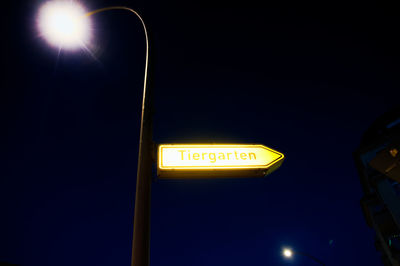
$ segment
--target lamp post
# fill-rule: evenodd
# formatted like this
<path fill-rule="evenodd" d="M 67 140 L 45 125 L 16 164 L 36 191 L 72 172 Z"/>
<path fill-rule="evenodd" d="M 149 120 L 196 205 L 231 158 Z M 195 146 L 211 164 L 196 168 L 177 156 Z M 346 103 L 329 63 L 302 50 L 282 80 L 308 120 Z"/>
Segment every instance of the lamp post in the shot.
<path fill-rule="evenodd" d="M 54 45 L 58 45 L 60 49 L 65 44 L 69 47 L 84 46 L 84 40 L 87 26 L 80 24 L 88 22 L 85 20 L 90 16 L 94 14 L 110 10 L 126 10 L 131 12 L 137 16 L 142 24 L 145 36 L 146 46 L 145 67 L 144 76 L 140 131 L 136 191 L 132 251 L 131 266 L 148 266 L 150 258 L 150 214 L 151 184 L 153 144 L 152 137 L 152 119 L 151 88 L 148 84 L 149 50 L 149 40 L 146 26 L 141 16 L 134 10 L 130 8 L 122 6 L 115 6 L 103 8 L 88 12 L 82 14 L 82 9 L 74 2 L 67 2 L 57 1 L 55 2 L 49 2 L 45 10 L 40 14 L 39 23 L 43 35 Z"/>
<path fill-rule="evenodd" d="M 324 266 L 326 265 L 321 261 L 315 257 L 307 253 L 298 251 L 295 251 L 289 248 L 284 248 L 282 253 L 284 257 L 288 258 L 292 258 L 294 256 L 292 255 L 298 254 L 309 258 L 313 260 L 317 263 Z"/>

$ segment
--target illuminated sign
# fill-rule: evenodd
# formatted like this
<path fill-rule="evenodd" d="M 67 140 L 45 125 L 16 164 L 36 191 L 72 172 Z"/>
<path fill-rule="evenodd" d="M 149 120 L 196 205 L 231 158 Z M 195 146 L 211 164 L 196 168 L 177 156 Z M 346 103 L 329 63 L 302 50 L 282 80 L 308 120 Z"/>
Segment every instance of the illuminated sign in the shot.
<path fill-rule="evenodd" d="M 282 163 L 284 158 L 283 154 L 267 147 L 262 145 L 256 144 L 248 145 L 250 144 L 161 144 L 158 148 L 158 176 L 161 178 L 187 178 L 196 177 L 200 178 L 215 177 L 245 177 L 264 176 L 276 170 Z"/>

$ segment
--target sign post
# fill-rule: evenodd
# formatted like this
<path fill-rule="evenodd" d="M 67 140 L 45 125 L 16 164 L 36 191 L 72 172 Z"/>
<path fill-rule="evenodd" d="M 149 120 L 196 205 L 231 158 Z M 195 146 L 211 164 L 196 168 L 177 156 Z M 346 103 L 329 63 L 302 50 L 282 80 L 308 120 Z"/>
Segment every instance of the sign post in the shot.
<path fill-rule="evenodd" d="M 263 177 L 275 171 L 282 163 L 284 158 L 283 154 L 279 152 L 260 144 L 162 144 L 158 146 L 157 163 L 157 171 L 159 178 L 182 179 L 188 178 L 241 177 Z"/>

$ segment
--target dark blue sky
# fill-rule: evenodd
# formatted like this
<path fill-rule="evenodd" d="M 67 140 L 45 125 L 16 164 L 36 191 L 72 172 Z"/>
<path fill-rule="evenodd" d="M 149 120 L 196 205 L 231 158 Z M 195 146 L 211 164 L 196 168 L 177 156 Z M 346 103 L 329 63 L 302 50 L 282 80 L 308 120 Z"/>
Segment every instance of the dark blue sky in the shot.
<path fill-rule="evenodd" d="M 89 10 L 112 5 L 127 5 L 142 14 L 151 33 L 155 72 L 150 77 L 154 83 L 154 139 L 155 143 L 198 142 L 260 143 L 284 153 L 287 157 L 281 168 L 266 178 L 167 181 L 154 179 L 152 186 L 151 232 L 151 265 L 313 265 L 312 261 L 299 257 L 287 262 L 281 256 L 281 247 L 286 246 L 312 254 L 329 265 L 382 265 L 374 246 L 374 233 L 365 223 L 359 203 L 362 193 L 352 156 L 364 132 L 374 120 L 399 102 L 399 42 L 396 38 L 398 23 L 394 7 L 371 3 L 352 5 L 336 2 L 328 4 L 309 3 L 256 6 L 248 5 L 217 7 L 203 2 L 122 1 L 87 1 Z M 2 69 L 0 100 L 2 126 L 1 135 L 0 199 L 1 205 L 0 260 L 22 265 L 129 265 L 130 261 L 144 62 L 144 37 L 140 22 L 128 12 L 114 11 L 92 16 L 95 37 L 91 48 L 96 60 L 84 51 L 58 53 L 39 37 L 35 25 L 35 17 L 41 1 L 15 1 L 2 11 Z"/>

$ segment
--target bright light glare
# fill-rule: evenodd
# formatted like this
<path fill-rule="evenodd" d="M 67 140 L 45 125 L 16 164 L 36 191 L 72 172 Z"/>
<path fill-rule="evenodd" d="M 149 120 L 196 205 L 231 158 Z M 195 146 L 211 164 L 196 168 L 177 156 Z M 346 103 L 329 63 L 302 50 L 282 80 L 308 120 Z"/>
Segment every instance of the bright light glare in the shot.
<path fill-rule="evenodd" d="M 73 49 L 86 45 L 90 38 L 90 23 L 89 18 L 85 16 L 86 12 L 83 7 L 76 2 L 64 0 L 62 0 L 47 2 L 40 8 L 38 19 L 38 26 L 42 36 L 52 45 L 58 48 Z"/>
<path fill-rule="evenodd" d="M 293 253 L 291 249 L 285 248 L 283 251 L 283 255 L 287 258 L 291 258 L 293 255 Z"/>

